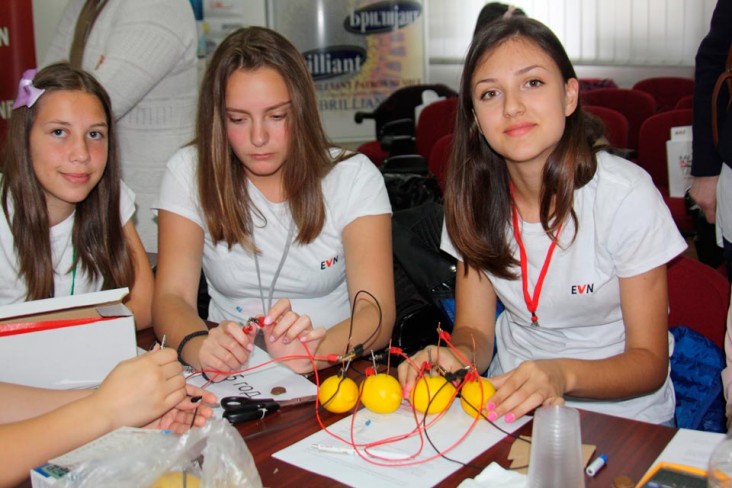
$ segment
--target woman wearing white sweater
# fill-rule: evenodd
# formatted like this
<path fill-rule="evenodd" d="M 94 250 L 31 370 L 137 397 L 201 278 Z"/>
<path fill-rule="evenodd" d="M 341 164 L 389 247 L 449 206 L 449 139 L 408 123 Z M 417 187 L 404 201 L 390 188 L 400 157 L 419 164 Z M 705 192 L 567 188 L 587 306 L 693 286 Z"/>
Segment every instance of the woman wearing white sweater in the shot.
<path fill-rule="evenodd" d="M 157 251 L 157 230 L 150 207 L 158 191 L 167 160 L 180 147 L 191 140 L 193 133 L 197 87 L 197 34 L 194 16 L 189 0 L 70 0 L 42 65 L 64 60 L 75 62 L 71 55 L 74 44 L 83 46 L 78 61 L 81 68 L 93 74 L 102 84 L 110 95 L 117 124 L 124 181 L 135 191 L 138 207 L 136 226 L 146 250 L 153 253 Z"/>

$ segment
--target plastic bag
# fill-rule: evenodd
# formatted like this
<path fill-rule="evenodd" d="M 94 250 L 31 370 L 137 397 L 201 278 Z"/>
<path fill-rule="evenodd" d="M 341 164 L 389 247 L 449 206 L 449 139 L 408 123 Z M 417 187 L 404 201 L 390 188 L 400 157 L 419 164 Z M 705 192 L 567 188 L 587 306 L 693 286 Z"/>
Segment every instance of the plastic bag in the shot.
<path fill-rule="evenodd" d="M 239 487 L 263 487 L 252 456 L 240 434 L 229 422 L 221 419 L 210 419 L 204 427 L 194 428 L 180 436 L 160 431 L 129 436 L 113 448 L 104 450 L 100 454 L 73 467 L 68 474 L 59 480 L 62 487 L 85 488 L 104 486 L 113 486 L 121 488 L 131 488 L 150 487 L 164 475 L 180 481 L 166 486 L 181 486 L 184 469 L 188 487 L 199 486 L 194 483 L 200 479 L 200 487 L 210 488 Z"/>

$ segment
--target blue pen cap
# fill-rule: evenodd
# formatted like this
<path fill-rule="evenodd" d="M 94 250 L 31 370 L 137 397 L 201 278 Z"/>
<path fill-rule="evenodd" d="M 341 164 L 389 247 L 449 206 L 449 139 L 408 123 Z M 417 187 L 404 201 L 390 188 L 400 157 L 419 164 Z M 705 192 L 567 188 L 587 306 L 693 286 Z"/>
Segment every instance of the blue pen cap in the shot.
<path fill-rule="evenodd" d="M 203 0 L 190 0 L 190 3 L 194 13 L 195 20 L 199 21 L 203 20 Z"/>

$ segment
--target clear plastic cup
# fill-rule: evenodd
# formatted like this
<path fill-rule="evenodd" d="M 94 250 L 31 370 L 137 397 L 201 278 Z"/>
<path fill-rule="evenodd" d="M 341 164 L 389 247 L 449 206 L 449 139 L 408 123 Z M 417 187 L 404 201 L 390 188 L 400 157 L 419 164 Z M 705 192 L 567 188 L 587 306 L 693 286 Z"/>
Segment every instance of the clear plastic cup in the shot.
<path fill-rule="evenodd" d="M 585 488 L 585 482 L 582 455 L 580 424 L 579 412 L 573 408 L 565 406 L 545 406 L 537 409 L 534 414 L 527 487 L 532 488 Z"/>
<path fill-rule="evenodd" d="M 708 488 L 732 488 L 732 434 L 728 433 L 724 440 L 717 445 L 710 457 L 708 469 Z"/>

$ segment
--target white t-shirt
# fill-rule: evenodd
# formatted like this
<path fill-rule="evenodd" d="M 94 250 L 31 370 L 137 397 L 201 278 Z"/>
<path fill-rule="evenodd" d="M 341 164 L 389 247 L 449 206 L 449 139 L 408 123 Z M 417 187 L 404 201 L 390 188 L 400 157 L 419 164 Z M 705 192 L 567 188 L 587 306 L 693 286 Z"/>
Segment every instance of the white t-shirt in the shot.
<path fill-rule="evenodd" d="M 717 186 L 717 194 L 716 228 L 717 244 L 723 248 L 723 238 L 732 243 L 732 169 L 726 164 L 722 164 L 720 175 Z"/>
<path fill-rule="evenodd" d="M 63 221 L 51 227 L 50 234 L 53 266 L 55 274 L 54 281 L 55 287 L 54 296 L 69 296 L 73 285 L 75 295 L 100 291 L 102 286 L 101 280 L 92 280 L 79 265 L 74 279 L 71 267 L 73 257 L 72 234 L 75 212 Z M 26 301 L 27 289 L 26 282 L 19 277 L 19 264 L 14 245 L 14 239 L 8 221 L 5 217 L 4 212 L 0 211 L 0 267 L 3 271 L 0 275 L 0 305 L 12 304 Z M 123 226 L 132 218 L 135 210 L 135 196 L 133 191 L 121 181 L 120 213 Z M 13 207 L 9 201 L 9 211 L 12 217 Z"/>
<path fill-rule="evenodd" d="M 261 276 L 261 288 L 257 275 L 254 255 L 238 244 L 229 249 L 225 242 L 213 243 L 200 207 L 196 177 L 197 156 L 195 147 L 186 147 L 177 152 L 169 162 L 164 176 L 159 199 L 153 209 L 169 211 L 191 220 L 204 230 L 203 266 L 211 299 L 208 318 L 213 321 L 232 320 L 243 321 L 250 317 L 263 314 L 262 293 L 267 307 L 273 278 L 282 258 L 292 221 L 288 203 L 271 203 L 252 183 L 248 181 L 248 195 L 265 220 L 254 213 L 254 239 L 261 252 L 257 257 Z M 294 312 L 310 317 L 315 327 L 330 327 L 350 316 L 350 312 L 342 234 L 345 227 L 360 216 L 390 214 L 391 210 L 382 175 L 365 156 L 357 154 L 337 164 L 322 181 L 322 186 L 326 210 L 326 218 L 322 231 L 314 241 L 304 246 L 292 241 L 273 291 L 273 304 L 280 298 L 290 298 Z"/>
<path fill-rule="evenodd" d="M 675 225 L 668 209 L 648 174 L 638 165 L 604 152 L 598 154 L 597 172 L 590 182 L 574 193 L 574 207 L 580 227 L 574 242 L 570 244 L 575 229 L 570 220 L 564 225 L 544 282 L 537 310 L 540 327 L 531 326 L 531 315 L 524 300 L 522 280 L 506 280 L 487 274 L 496 292 L 507 310 L 498 317 L 496 325 L 496 346 L 498 351 L 489 368 L 488 375 L 493 376 L 515 369 L 522 361 L 563 357 L 581 359 L 600 359 L 623 353 L 625 345 L 625 331 L 620 303 L 619 278 L 641 274 L 667 262 L 684 250 L 687 245 Z M 650 394 L 622 401 L 601 401 L 573 399 L 567 403 L 588 410 L 655 423 L 667 422 L 673 417 L 675 404 L 673 387 L 668 376 L 665 385 Z M 528 289 L 532 295 L 550 243 L 540 223 L 521 223 L 521 233 L 528 259 Z M 442 249 L 461 259 L 443 229 Z M 518 248 L 514 241 L 514 256 L 518 259 Z"/>

